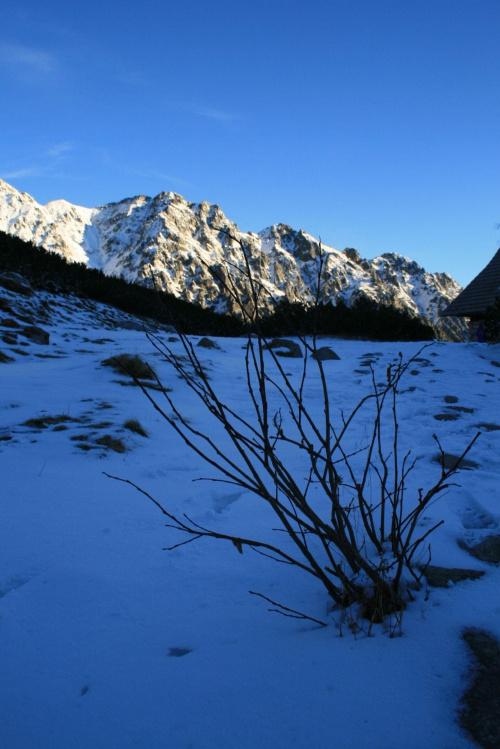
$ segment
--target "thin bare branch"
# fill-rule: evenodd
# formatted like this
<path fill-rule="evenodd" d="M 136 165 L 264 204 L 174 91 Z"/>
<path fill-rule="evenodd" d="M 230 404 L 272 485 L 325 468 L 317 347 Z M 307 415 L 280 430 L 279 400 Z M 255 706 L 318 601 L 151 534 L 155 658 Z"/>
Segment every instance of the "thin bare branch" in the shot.
<path fill-rule="evenodd" d="M 321 626 L 327 626 L 327 624 L 315 618 L 293 609 L 278 603 L 260 593 L 250 590 L 249 593 L 262 598 L 278 608 L 274 609 L 269 609 L 267 610 L 282 614 L 289 617 L 308 620 L 320 625 Z"/>

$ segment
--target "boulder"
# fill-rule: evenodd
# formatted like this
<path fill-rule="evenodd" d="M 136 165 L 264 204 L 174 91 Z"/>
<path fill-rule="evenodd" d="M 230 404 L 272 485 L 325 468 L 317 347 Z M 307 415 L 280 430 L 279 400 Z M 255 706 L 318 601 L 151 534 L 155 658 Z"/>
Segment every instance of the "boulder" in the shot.
<path fill-rule="evenodd" d="M 427 580 L 428 585 L 432 587 L 448 587 L 449 583 L 454 584 L 466 580 L 474 580 L 478 579 L 484 575 L 484 571 L 460 568 L 447 568 L 434 565 L 429 565 L 424 569 L 424 574 Z"/>
<path fill-rule="evenodd" d="M 461 726 L 471 735 L 477 744 L 485 749 L 497 749 L 500 745 L 500 645 L 496 637 L 486 631 L 474 628 L 468 628 L 462 634 L 462 638 L 467 644 L 474 658 L 474 666 L 471 673 L 472 681 L 462 698 L 459 716 Z"/>
<path fill-rule="evenodd" d="M 21 327 L 20 323 L 18 321 L 13 318 L 6 318 L 1 321 L 1 326 L 4 327 L 13 328 L 17 328 Z"/>
<path fill-rule="evenodd" d="M 46 345 L 49 343 L 50 335 L 47 331 L 35 325 L 31 325 L 24 328 L 19 332 L 31 341 L 40 345 Z"/>
<path fill-rule="evenodd" d="M 117 327 L 128 330 L 143 331 L 149 328 L 143 323 L 138 321 L 132 320 L 122 320 L 117 323 Z"/>
<path fill-rule="evenodd" d="M 327 346 L 318 348 L 312 355 L 312 358 L 319 361 L 334 360 L 340 360 L 340 358 L 330 347 Z"/>
<path fill-rule="evenodd" d="M 470 553 L 474 557 L 484 562 L 491 564 L 500 564 L 500 535 L 490 535 L 478 543 L 472 546 L 470 546 L 463 541 L 459 541 L 459 546 Z"/>
<path fill-rule="evenodd" d="M 220 346 L 214 341 L 206 337 L 205 337 L 201 339 L 200 340 L 197 345 L 205 348 L 212 349 L 220 349 Z"/>
<path fill-rule="evenodd" d="M 0 310 L 1 310 L 7 313 L 12 313 L 12 308 L 8 300 L 2 297 L 0 297 Z"/>
<path fill-rule="evenodd" d="M 460 461 L 460 456 L 450 453 L 444 452 L 435 454 L 433 460 L 438 463 L 446 470 L 453 468 L 458 462 L 458 469 L 467 470 L 471 470 L 478 467 L 478 463 L 467 458 L 462 458 Z"/>
<path fill-rule="evenodd" d="M 294 341 L 286 339 L 278 339 L 276 338 L 266 343 L 266 347 L 271 350 L 274 350 L 277 356 L 291 358 L 303 358 L 302 348 Z"/>

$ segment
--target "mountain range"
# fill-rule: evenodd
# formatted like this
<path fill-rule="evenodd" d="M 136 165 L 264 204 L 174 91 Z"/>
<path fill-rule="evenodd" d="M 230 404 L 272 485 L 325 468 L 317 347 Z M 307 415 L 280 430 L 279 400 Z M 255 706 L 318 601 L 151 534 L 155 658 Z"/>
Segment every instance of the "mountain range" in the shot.
<path fill-rule="evenodd" d="M 361 296 L 404 310 L 432 324 L 438 337 L 464 340 L 465 325 L 455 318 L 440 318 L 439 314 L 460 292 L 461 286 L 447 273 L 428 273 L 414 261 L 396 253 L 385 253 L 371 260 L 363 259 L 357 249 L 347 248 L 343 251 L 325 245 L 304 230 L 278 223 L 259 232 L 242 232 L 235 223 L 228 219 L 217 204 L 189 202 L 175 192 L 163 192 L 153 198 L 142 195 L 94 208 L 76 206 L 64 200 L 57 200 L 41 205 L 31 196 L 0 180 L 0 229 L 61 255 L 71 262 L 80 262 L 105 273 L 150 286 L 155 282 L 160 288 L 181 298 L 219 312 L 236 313 L 237 309 L 227 289 L 228 282 L 233 283 L 244 298 L 247 291 L 243 277 L 235 270 L 245 268 L 240 242 L 246 248 L 251 268 L 262 289 L 260 300 L 264 310 L 271 310 L 281 299 L 308 304 L 313 302 L 317 294 L 319 258 L 323 254 L 323 269 L 320 285 L 320 300 L 334 303 L 341 298 L 348 305 Z"/>

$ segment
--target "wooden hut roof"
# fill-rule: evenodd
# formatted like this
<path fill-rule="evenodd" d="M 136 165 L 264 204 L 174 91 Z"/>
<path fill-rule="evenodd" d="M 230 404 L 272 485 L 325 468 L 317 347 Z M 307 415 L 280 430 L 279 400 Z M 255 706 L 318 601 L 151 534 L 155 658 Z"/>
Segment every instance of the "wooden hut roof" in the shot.
<path fill-rule="evenodd" d="M 493 304 L 496 299 L 500 297 L 500 248 L 495 255 L 485 268 L 472 280 L 441 314 L 443 316 L 467 316 L 476 317 L 484 314 L 487 308 Z"/>

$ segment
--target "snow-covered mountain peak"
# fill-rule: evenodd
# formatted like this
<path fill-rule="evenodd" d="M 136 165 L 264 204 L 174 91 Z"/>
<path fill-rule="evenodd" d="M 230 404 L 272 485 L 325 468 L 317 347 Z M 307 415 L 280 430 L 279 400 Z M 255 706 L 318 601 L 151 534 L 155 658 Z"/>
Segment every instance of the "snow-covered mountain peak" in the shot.
<path fill-rule="evenodd" d="M 151 268 L 160 287 L 182 298 L 219 311 L 236 312 L 226 286 L 229 276 L 243 294 L 245 285 L 234 272 L 234 267 L 242 267 L 243 259 L 239 242 L 244 243 L 254 273 L 268 293 L 261 298 L 264 308 L 271 310 L 279 299 L 312 303 L 316 296 L 320 252 L 324 255 L 321 282 L 321 299 L 335 303 L 340 299 L 349 304 L 362 295 L 380 302 L 392 304 L 414 315 L 421 315 L 445 334 L 462 336 L 462 324 L 440 318 L 439 313 L 459 292 L 461 287 L 447 274 L 430 274 L 410 259 L 394 253 L 385 253 L 372 260 L 363 260 L 359 252 L 352 248 L 342 251 L 326 245 L 303 229 L 297 230 L 283 223 L 277 223 L 259 232 L 243 232 L 228 218 L 217 204 L 188 202 L 184 197 L 172 191 L 162 192 L 154 197 L 140 195 L 94 208 L 76 206 L 64 200 L 55 200 L 44 206 L 0 180 L 0 229 L 58 253 L 71 261 L 83 262 L 108 274 L 119 275 L 129 280 L 152 285 Z"/>

